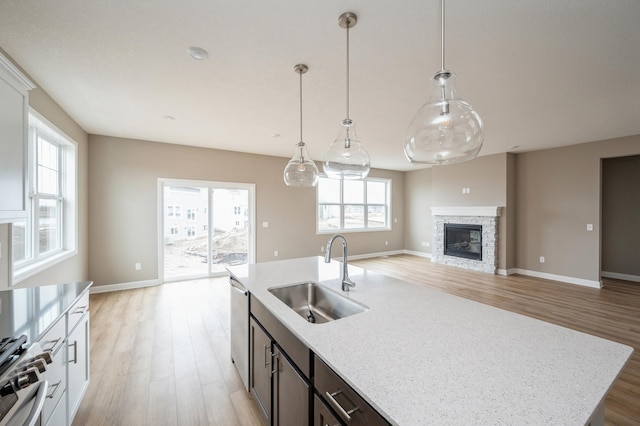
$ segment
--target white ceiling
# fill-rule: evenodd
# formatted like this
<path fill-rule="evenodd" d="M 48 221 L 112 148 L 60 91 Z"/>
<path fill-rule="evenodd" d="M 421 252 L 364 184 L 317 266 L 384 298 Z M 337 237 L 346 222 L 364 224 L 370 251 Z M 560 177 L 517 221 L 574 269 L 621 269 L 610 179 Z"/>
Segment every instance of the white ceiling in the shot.
<path fill-rule="evenodd" d="M 89 133 L 290 157 L 299 138 L 298 75 L 292 70 L 296 63 L 306 63 L 310 71 L 304 75 L 304 139 L 314 160 L 321 160 L 345 116 L 345 30 L 337 26 L 338 15 L 349 10 L 359 15 L 358 25 L 351 30 L 351 117 L 357 124 L 358 134 L 369 150 L 373 167 L 400 170 L 414 169 L 403 156 L 402 141 L 407 124 L 426 99 L 429 78 L 440 68 L 439 0 L 270 0 L 107 0 L 3 0 L 0 4 L 0 46 Z M 485 143 L 480 155 L 535 150 L 636 134 L 640 134 L 640 0 L 451 0 L 447 1 L 446 66 L 457 74 L 460 93 L 480 114 L 486 125 Z M 196 61 L 186 53 L 189 46 L 199 46 L 210 52 L 208 61 Z M 176 120 L 162 119 L 168 114 Z"/>

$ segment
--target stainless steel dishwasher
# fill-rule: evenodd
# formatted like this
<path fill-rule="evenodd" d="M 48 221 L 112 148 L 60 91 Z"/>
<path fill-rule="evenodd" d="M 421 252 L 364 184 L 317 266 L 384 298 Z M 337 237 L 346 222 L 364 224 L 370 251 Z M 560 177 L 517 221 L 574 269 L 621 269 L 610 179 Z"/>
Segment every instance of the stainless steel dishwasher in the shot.
<path fill-rule="evenodd" d="M 230 295 L 230 344 L 231 358 L 238 370 L 246 390 L 249 391 L 249 359 L 249 292 L 234 276 L 229 277 L 231 297 Z"/>

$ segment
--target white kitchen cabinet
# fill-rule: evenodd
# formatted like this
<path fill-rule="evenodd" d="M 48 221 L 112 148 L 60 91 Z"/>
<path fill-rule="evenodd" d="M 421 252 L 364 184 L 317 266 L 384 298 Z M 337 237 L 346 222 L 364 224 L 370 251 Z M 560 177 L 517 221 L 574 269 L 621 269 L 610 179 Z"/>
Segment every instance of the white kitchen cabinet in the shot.
<path fill-rule="evenodd" d="M 68 368 L 68 401 L 70 424 L 75 416 L 89 384 L 89 376 L 90 372 L 89 367 L 89 314 L 85 313 L 76 326 L 67 337 L 67 344 L 68 352 L 67 356 Z"/>
<path fill-rule="evenodd" d="M 26 197 L 27 183 L 26 179 L 27 161 L 28 96 L 28 91 L 36 87 L 6 58 L 0 53 L 0 195 L 0 223 L 8 223 L 24 218 L 26 214 Z"/>

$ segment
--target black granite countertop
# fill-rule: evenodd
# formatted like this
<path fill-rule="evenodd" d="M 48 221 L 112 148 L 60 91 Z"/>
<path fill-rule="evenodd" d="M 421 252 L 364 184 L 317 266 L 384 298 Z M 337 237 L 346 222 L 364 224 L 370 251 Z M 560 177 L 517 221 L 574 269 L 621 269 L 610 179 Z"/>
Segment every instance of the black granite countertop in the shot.
<path fill-rule="evenodd" d="M 26 334 L 29 342 L 33 342 L 44 332 L 80 298 L 88 290 L 92 282 L 80 282 L 0 291 L 0 338 L 7 337 L 15 337 Z"/>

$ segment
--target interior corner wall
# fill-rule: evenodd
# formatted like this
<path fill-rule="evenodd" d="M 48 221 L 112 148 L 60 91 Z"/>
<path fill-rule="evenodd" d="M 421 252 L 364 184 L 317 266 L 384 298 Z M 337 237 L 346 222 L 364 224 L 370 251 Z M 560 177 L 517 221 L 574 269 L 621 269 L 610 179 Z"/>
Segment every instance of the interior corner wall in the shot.
<path fill-rule="evenodd" d="M 89 139 L 89 177 L 90 249 L 89 272 L 96 285 L 125 284 L 158 279 L 158 261 L 157 192 L 158 178 L 247 183 L 256 184 L 256 258 L 258 262 L 316 255 L 322 255 L 320 248 L 326 244 L 331 235 L 316 235 L 316 191 L 312 188 L 291 188 L 285 186 L 282 174 L 288 159 L 284 158 L 129 139 L 91 135 Z M 402 250 L 404 242 L 404 172 L 372 169 L 370 177 L 392 178 L 392 230 L 346 234 L 349 244 L 349 255 L 355 255 Z M 142 269 L 138 271 L 134 268 L 135 263 L 142 263 Z M 268 229 L 261 226 L 263 221 L 269 222 Z M 279 257 L 273 256 L 276 249 Z"/>
<path fill-rule="evenodd" d="M 517 200 L 517 185 L 516 154 L 507 154 L 506 185 L 506 192 L 507 198 L 506 209 L 504 217 L 506 221 L 506 246 L 505 256 L 506 266 L 506 271 L 516 268 L 516 253 L 517 235 L 516 222 Z"/>
<path fill-rule="evenodd" d="M 432 168 L 428 168 L 405 173 L 405 208 L 404 249 L 420 253 L 431 254 L 431 246 L 433 238 L 433 219 L 431 211 L 432 203 Z M 427 242 L 430 246 L 426 246 Z M 425 246 L 421 244 L 424 242 Z"/>
<path fill-rule="evenodd" d="M 595 281 L 600 281 L 600 248 L 601 218 L 600 211 L 601 159 L 640 154 L 640 135 L 519 154 L 516 157 L 516 233 L 517 237 L 516 262 L 518 269 Z M 587 223 L 594 226 L 593 231 L 587 231 Z M 540 264 L 539 257 L 544 256 L 545 262 Z"/>
<path fill-rule="evenodd" d="M 640 249 L 638 245 L 640 238 L 640 191 L 638 187 L 640 180 L 640 155 L 611 158 L 602 160 L 602 271 L 611 274 L 617 274 L 636 278 L 640 281 Z"/>

